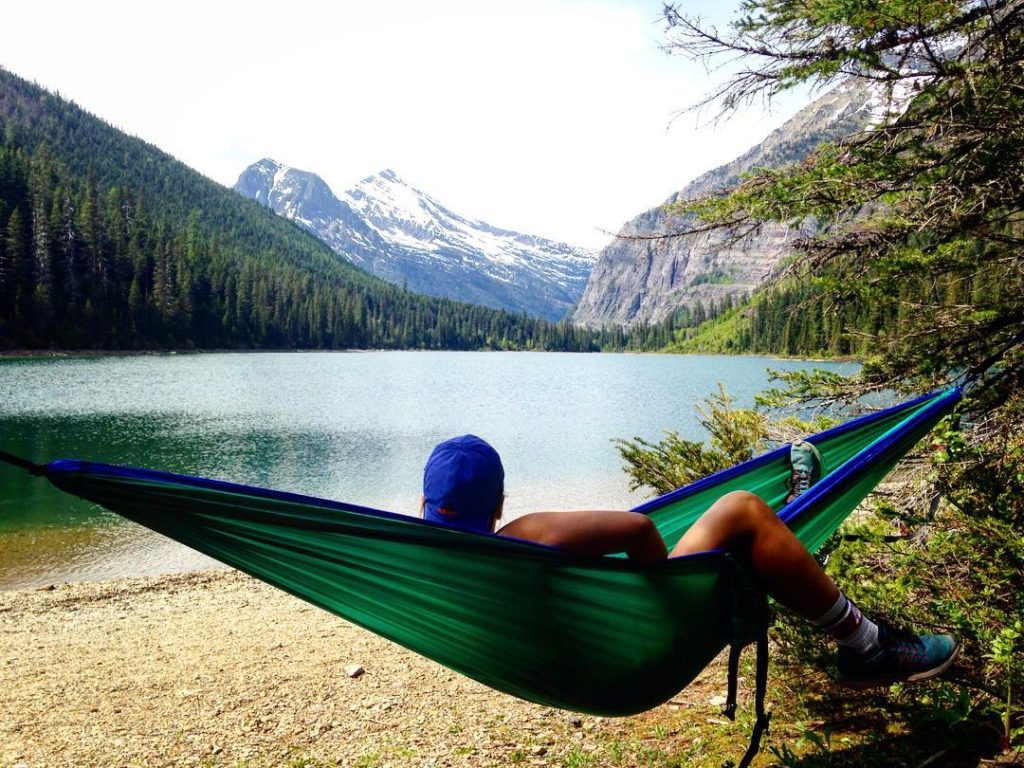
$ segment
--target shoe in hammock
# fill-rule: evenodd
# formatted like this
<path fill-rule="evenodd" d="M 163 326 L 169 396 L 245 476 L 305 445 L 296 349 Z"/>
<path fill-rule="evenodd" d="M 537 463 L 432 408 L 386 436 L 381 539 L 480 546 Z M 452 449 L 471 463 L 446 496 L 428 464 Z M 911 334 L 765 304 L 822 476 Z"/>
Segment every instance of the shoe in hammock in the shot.
<path fill-rule="evenodd" d="M 795 440 L 791 446 L 790 452 L 791 474 L 789 480 L 790 494 L 786 497 L 785 504 L 789 503 L 806 491 L 822 477 L 822 460 L 819 451 L 812 443 L 802 440 Z"/>

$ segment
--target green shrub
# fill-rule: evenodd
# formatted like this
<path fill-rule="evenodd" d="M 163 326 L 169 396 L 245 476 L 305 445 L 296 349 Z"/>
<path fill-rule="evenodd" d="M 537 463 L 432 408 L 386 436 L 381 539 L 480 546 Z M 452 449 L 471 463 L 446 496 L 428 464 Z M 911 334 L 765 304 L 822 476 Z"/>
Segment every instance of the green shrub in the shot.
<path fill-rule="evenodd" d="M 919 629 L 954 633 L 964 646 L 952 675 L 920 699 L 917 717 L 952 721 L 998 717 L 1005 750 L 1024 740 L 1018 717 L 1024 697 L 1024 429 L 1024 399 L 1013 399 L 979 423 L 958 425 L 951 419 L 935 430 L 929 446 L 914 456 L 883 493 L 869 498 L 863 511 L 817 552 L 828 573 L 867 614 Z M 809 433 L 822 426 L 790 419 L 773 420 L 762 410 L 732 408 L 733 400 L 723 389 L 696 408 L 709 437 L 708 443 L 684 440 L 672 431 L 659 443 L 621 440 L 619 448 L 634 485 L 663 493 L 771 448 L 772 438 L 800 428 Z M 777 645 L 776 660 L 792 667 L 831 667 L 833 646 L 808 623 L 782 610 L 777 611 L 773 635 Z"/>

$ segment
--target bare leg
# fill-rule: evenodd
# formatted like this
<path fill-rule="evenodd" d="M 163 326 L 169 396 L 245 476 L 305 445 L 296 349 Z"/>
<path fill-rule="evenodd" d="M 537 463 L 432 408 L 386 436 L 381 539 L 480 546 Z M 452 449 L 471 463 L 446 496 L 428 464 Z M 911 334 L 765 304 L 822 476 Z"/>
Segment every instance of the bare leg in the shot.
<path fill-rule="evenodd" d="M 672 551 L 672 557 L 725 547 L 743 558 L 764 587 L 778 602 L 816 624 L 840 644 L 837 661 L 841 677 L 850 685 L 864 688 L 893 682 L 924 680 L 944 672 L 956 658 L 959 646 L 955 638 L 945 635 L 898 633 L 883 623 L 877 624 L 862 616 L 855 606 L 843 597 L 836 586 L 794 535 L 758 496 L 744 492 L 732 492 L 720 498 L 687 532 Z M 840 614 L 833 620 L 833 612 Z"/>
<path fill-rule="evenodd" d="M 716 501 L 683 536 L 672 551 L 670 556 L 697 553 L 719 548 L 731 549 L 743 557 L 769 593 L 783 605 L 809 620 L 820 617 L 834 605 L 839 596 L 839 590 L 803 545 L 769 507 L 757 495 L 741 491 L 735 491 L 727 494 Z M 857 624 L 853 621 L 850 627 L 836 627 L 840 636 Z"/>

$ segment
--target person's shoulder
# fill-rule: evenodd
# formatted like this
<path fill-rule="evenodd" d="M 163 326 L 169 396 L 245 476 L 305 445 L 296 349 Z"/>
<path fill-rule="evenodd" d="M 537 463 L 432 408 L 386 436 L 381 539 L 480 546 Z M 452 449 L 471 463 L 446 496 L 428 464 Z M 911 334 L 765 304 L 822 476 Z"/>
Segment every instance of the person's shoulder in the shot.
<path fill-rule="evenodd" d="M 533 541 L 539 541 L 543 539 L 545 533 L 549 531 L 557 521 L 553 519 L 558 513 L 548 512 L 533 512 L 521 516 L 502 526 L 495 532 L 499 535 Z"/>

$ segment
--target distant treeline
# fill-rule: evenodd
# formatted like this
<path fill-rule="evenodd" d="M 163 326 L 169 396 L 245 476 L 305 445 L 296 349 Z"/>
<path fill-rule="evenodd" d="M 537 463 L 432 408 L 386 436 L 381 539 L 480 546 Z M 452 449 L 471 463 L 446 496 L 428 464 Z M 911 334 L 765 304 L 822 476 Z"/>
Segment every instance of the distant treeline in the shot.
<path fill-rule="evenodd" d="M 306 271 L 273 256 L 273 236 L 248 248 L 214 230 L 194 211 L 181 223 L 153 213 L 143 192 L 114 185 L 101 191 L 93 177 L 77 180 L 64 171 L 45 146 L 32 155 L 17 146 L 8 132 L 0 147 L 0 343 L 5 348 L 262 348 L 531 348 L 581 350 L 598 348 L 591 333 L 499 311 L 419 296 L 353 272 L 343 278 L 311 263 Z M 290 237 L 301 239 L 306 236 L 296 230 Z"/>
<path fill-rule="evenodd" d="M 679 326 L 676 320 L 631 329 L 591 330 L 503 311 L 414 294 L 357 270 L 303 230 L 191 170 L 151 145 L 122 133 L 61 98 L 0 69 L 0 349 L 367 348 L 478 349 L 534 349 L 576 351 L 662 349 L 672 341 Z"/>

